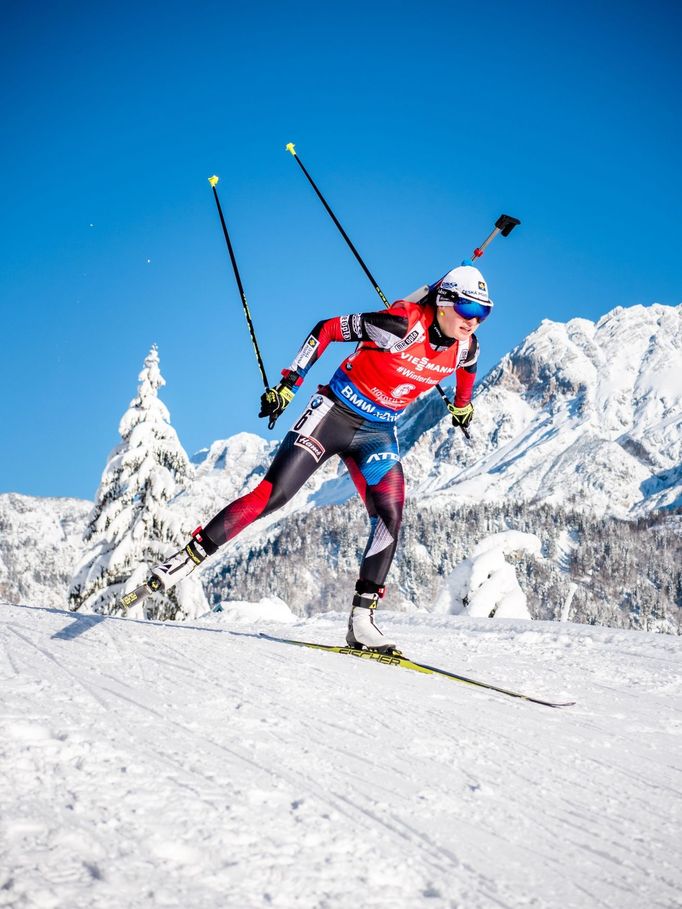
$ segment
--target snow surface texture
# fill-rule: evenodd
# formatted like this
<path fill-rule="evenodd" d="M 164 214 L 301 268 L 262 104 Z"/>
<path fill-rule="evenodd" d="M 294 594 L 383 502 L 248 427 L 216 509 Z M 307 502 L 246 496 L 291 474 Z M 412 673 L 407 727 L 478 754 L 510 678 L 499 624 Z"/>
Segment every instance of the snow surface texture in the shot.
<path fill-rule="evenodd" d="M 469 557 L 458 564 L 448 577 L 435 602 L 434 612 L 460 614 L 484 618 L 491 617 L 511 619 L 531 619 L 526 596 L 519 584 L 514 567 L 505 560 L 505 554 L 524 551 L 539 558 L 541 552 L 541 542 L 537 536 L 516 531 L 507 531 L 488 536 L 477 544 Z"/>
<path fill-rule="evenodd" d="M 481 620 L 449 616 L 382 616 L 382 622 L 414 658 L 536 695 L 578 700 L 575 707 L 554 710 L 418 673 L 257 639 L 256 630 L 332 643 L 343 641 L 345 616 L 327 615 L 294 624 L 273 624 L 268 601 L 263 620 L 251 629 L 215 614 L 193 623 L 149 623 L 17 606 L 0 608 L 0 682 L 3 691 L 0 753 L 0 906 L 84 909 L 195 909 L 400 907 L 404 909 L 508 909 L 531 906 L 535 909 L 666 909 L 679 904 L 682 702 L 680 638 L 582 626 Z"/>

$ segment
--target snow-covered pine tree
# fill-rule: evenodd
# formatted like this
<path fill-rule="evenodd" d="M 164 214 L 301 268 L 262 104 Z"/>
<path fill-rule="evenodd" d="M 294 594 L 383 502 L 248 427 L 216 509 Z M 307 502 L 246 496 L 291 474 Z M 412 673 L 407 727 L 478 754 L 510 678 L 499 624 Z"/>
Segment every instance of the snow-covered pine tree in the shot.
<path fill-rule="evenodd" d="M 170 422 L 169 411 L 158 397 L 158 389 L 166 384 L 160 372 L 158 351 L 155 344 L 147 356 L 140 374 L 138 394 L 120 421 L 119 431 L 122 441 L 109 456 L 84 535 L 84 541 L 89 546 L 72 579 L 68 597 L 69 609 L 105 614 L 121 613 L 118 598 L 145 580 L 150 566 L 164 560 L 183 545 L 192 529 L 183 528 L 170 503 L 191 482 L 194 470 Z M 190 618 L 207 611 L 209 607 L 198 579 L 191 576 L 166 593 L 158 593 L 146 605 L 154 617 L 164 620 Z M 131 617 L 142 618 L 140 606 L 128 612 Z"/>

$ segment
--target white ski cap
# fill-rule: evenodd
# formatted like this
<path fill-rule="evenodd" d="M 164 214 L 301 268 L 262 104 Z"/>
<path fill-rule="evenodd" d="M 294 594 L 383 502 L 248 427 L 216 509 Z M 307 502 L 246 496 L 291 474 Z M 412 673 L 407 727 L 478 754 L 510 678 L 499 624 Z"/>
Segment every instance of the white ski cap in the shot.
<path fill-rule="evenodd" d="M 440 289 L 454 291 L 466 299 L 489 305 L 493 305 L 489 297 L 487 284 L 480 271 L 472 265 L 462 265 L 453 269 L 445 275 L 438 287 L 438 302 L 447 305 L 451 302 L 446 299 L 440 300 Z"/>

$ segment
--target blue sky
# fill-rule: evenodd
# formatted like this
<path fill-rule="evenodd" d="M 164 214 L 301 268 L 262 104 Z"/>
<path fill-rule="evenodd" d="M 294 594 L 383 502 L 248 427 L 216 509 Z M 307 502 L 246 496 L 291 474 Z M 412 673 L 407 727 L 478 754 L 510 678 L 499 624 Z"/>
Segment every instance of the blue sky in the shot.
<path fill-rule="evenodd" d="M 672 3 L 356 3 L 337 4 L 122 3 L 4 4 L 0 44 L 3 140 L 0 144 L 0 297 L 2 313 L 0 491 L 93 498 L 109 450 L 118 442 L 117 423 L 136 391 L 138 373 L 151 343 L 158 343 L 171 419 L 188 453 L 242 430 L 269 434 L 257 414 L 262 387 L 207 179 L 215 174 L 269 376 L 273 382 L 314 323 L 323 316 L 382 308 L 380 302 L 284 146 L 291 140 L 389 298 L 397 298 L 454 266 L 480 242 L 503 210 L 524 222 L 509 239 L 496 241 L 481 264 L 496 302 L 495 314 L 480 331 L 483 374 L 543 319 L 596 318 L 618 305 L 681 302 L 680 240 L 680 5 Z M 341 345 L 328 351 L 291 410 L 301 409 L 306 392 L 329 376 L 343 355 Z M 280 438 L 292 419 L 288 413 L 276 427 Z"/>

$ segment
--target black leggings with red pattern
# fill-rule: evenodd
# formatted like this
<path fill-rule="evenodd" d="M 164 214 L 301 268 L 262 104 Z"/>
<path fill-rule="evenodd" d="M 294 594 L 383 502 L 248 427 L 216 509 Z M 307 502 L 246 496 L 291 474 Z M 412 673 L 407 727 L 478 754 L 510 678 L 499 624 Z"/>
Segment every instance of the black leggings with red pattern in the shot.
<path fill-rule="evenodd" d="M 266 475 L 254 490 L 226 506 L 204 528 L 204 533 L 218 546 L 225 543 L 258 518 L 268 515 L 288 502 L 319 467 L 335 454 L 342 458 L 367 508 L 371 527 L 359 574 L 359 579 L 382 588 L 395 553 L 404 503 L 404 479 L 394 424 L 372 422 L 351 412 L 324 388 L 310 400 L 307 409 L 283 440 Z"/>

